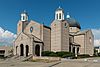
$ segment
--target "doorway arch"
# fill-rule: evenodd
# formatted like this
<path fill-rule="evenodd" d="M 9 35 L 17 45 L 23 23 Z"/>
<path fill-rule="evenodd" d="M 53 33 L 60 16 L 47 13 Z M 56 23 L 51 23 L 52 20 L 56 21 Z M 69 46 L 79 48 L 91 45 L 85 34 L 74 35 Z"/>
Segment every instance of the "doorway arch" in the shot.
<path fill-rule="evenodd" d="M 18 47 L 17 45 L 16 48 L 16 54 L 17 56 Z"/>
<path fill-rule="evenodd" d="M 20 56 L 23 56 L 24 54 L 24 45 L 22 43 L 20 46 Z"/>
<path fill-rule="evenodd" d="M 26 46 L 26 56 L 28 56 L 29 50 L 29 46 L 27 44 Z"/>
<path fill-rule="evenodd" d="M 35 54 L 36 56 L 40 56 L 40 45 L 36 45 L 35 48 Z"/>
<path fill-rule="evenodd" d="M 77 49 L 77 54 L 79 54 L 79 46 Z"/>
<path fill-rule="evenodd" d="M 75 53 L 75 47 L 73 47 L 73 53 Z"/>

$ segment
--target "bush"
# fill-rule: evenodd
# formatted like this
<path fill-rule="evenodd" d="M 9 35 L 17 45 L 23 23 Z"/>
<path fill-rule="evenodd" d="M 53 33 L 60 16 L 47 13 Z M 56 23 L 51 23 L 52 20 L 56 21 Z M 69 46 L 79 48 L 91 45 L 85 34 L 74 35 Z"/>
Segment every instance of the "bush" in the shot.
<path fill-rule="evenodd" d="M 57 56 L 60 57 L 64 58 L 69 57 L 74 57 L 76 55 L 74 53 L 61 51 L 62 52 L 56 52 Z"/>
<path fill-rule="evenodd" d="M 43 51 L 42 54 L 42 56 L 46 56 L 57 57 L 65 58 L 68 57 L 74 57 L 76 55 L 74 53 L 62 51 L 60 52 L 55 52 L 47 51 Z"/>
<path fill-rule="evenodd" d="M 43 51 L 42 54 L 42 56 L 51 56 L 51 54 L 54 55 L 56 53 L 49 51 Z"/>
<path fill-rule="evenodd" d="M 52 54 L 48 55 L 52 57 L 57 57 L 57 54 L 53 52 L 50 53 Z"/>

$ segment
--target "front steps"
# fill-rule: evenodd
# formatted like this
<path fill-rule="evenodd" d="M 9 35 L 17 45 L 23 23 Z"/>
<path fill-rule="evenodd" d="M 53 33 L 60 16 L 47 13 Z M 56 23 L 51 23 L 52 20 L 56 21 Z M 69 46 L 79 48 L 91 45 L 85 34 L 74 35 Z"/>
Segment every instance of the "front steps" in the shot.
<path fill-rule="evenodd" d="M 26 61 L 31 58 L 32 58 L 33 55 L 30 55 L 27 57 L 15 55 L 16 56 L 10 57 L 12 58 L 8 58 L 4 61 L 7 62 L 19 62 Z"/>

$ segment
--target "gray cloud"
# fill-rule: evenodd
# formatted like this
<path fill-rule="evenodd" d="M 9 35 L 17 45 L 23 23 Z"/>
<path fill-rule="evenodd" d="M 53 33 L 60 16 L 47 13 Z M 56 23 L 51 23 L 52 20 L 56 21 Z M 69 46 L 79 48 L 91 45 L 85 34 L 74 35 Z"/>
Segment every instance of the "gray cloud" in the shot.
<path fill-rule="evenodd" d="M 94 46 L 100 46 L 100 28 L 98 29 L 92 29 L 92 30 L 94 37 Z"/>

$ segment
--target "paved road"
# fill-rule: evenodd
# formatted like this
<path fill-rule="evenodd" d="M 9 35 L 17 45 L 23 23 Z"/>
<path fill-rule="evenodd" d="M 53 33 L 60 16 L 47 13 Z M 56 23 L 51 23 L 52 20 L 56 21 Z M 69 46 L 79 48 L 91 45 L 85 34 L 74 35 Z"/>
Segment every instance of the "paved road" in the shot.
<path fill-rule="evenodd" d="M 49 63 L 39 62 L 13 62 L 7 61 L 9 62 L 5 62 L 1 60 L 0 61 L 0 67 L 100 67 L 100 58 L 88 58 L 87 60 L 85 59 L 78 59 L 72 60 L 62 59 L 62 61 Z"/>
<path fill-rule="evenodd" d="M 100 63 L 88 62 L 76 62 L 66 61 L 68 62 L 64 61 L 59 64 L 52 67 L 100 67 Z"/>
<path fill-rule="evenodd" d="M 88 58 L 86 59 L 81 59 L 69 60 L 62 60 L 61 63 L 54 66 L 52 67 L 100 67 L 100 58 Z"/>

